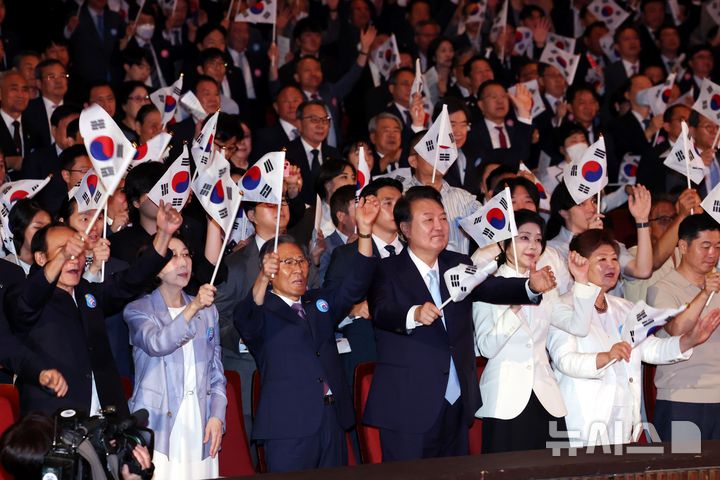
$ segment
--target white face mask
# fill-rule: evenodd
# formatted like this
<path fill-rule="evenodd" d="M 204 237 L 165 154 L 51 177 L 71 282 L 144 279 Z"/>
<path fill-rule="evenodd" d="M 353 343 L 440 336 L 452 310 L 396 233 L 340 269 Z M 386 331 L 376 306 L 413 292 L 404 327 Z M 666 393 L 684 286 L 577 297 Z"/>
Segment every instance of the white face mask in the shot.
<path fill-rule="evenodd" d="M 150 41 L 153 37 L 155 26 L 152 24 L 143 24 L 137 26 L 136 31 L 136 35 L 140 38 L 146 41 Z"/>
<path fill-rule="evenodd" d="M 566 153 L 569 158 L 572 162 L 579 162 L 582 156 L 589 147 L 586 143 L 578 143 L 566 148 Z"/>

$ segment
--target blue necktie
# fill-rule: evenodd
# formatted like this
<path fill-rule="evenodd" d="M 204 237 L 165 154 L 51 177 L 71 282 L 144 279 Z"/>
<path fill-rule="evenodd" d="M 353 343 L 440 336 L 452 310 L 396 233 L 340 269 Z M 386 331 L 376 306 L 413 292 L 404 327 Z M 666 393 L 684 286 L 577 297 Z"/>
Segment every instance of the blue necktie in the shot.
<path fill-rule="evenodd" d="M 104 41 L 104 14 L 103 13 L 95 15 L 96 30 L 97 29 L 100 39 Z"/>
<path fill-rule="evenodd" d="M 713 188 L 720 183 L 720 173 L 719 168 L 717 164 L 714 159 L 713 159 L 709 169 L 710 169 L 710 177 L 711 189 Z"/>
<path fill-rule="evenodd" d="M 455 403 L 461 394 L 461 390 L 457 373 L 453 358 L 451 355 L 448 383 L 446 387 L 445 398 L 451 405 Z M 434 302 L 438 306 L 442 305 L 438 276 L 438 272 L 434 270 L 430 270 L 427 275 L 428 279 L 428 287 Z M 442 322 L 446 329 L 447 329 L 444 316 L 441 316 Z"/>

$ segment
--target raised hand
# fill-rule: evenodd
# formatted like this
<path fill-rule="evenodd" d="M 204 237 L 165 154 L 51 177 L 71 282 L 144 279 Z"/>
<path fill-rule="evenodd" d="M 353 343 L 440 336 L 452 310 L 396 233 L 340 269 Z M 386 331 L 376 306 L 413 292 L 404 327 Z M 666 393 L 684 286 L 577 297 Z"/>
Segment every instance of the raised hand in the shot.
<path fill-rule="evenodd" d="M 263 257 L 262 264 L 262 272 L 264 277 L 269 280 L 273 278 L 279 271 L 279 257 L 276 252 L 272 252 L 267 254 Z"/>
<path fill-rule="evenodd" d="M 691 348 L 704 343 L 714 332 L 720 324 L 720 309 L 714 309 L 711 312 L 697 320 L 697 321 L 691 330 L 681 336 L 680 343 L 681 351 L 684 352 Z"/>
<path fill-rule="evenodd" d="M 680 195 L 675 205 L 677 213 L 683 218 L 689 216 L 692 212 L 696 214 L 702 213 L 701 200 L 696 190 L 692 189 L 685 189 Z"/>
<path fill-rule="evenodd" d="M 299 167 L 288 163 L 285 169 L 284 178 L 284 186 L 286 187 L 287 197 L 291 199 L 295 198 L 300 192 L 302 188 L 302 179 L 301 172 Z"/>
<path fill-rule="evenodd" d="M 637 185 L 632 187 L 633 191 L 632 195 L 629 196 L 628 201 L 628 207 L 631 214 L 636 222 L 644 223 L 648 221 L 651 205 L 651 194 L 643 185 Z"/>
<path fill-rule="evenodd" d="M 604 227 L 603 221 L 604 215 L 605 214 L 597 214 L 596 212 L 590 220 L 588 224 L 588 229 L 603 229 Z"/>
<path fill-rule="evenodd" d="M 179 229 L 182 224 L 182 215 L 174 208 L 170 204 L 166 204 L 162 199 L 160 202 L 157 214 L 156 221 L 157 230 L 171 236 Z"/>
<path fill-rule="evenodd" d="M 214 302 L 216 291 L 216 287 L 212 285 L 208 284 L 203 284 L 199 289 L 198 293 L 194 299 L 193 298 L 193 303 L 195 303 L 199 310 L 211 306 Z"/>
<path fill-rule="evenodd" d="M 356 223 L 359 234 L 367 234 L 371 233 L 374 224 L 380 210 L 380 205 L 378 199 L 373 195 L 368 195 L 367 197 L 361 198 L 356 206 Z"/>
<path fill-rule="evenodd" d="M 589 282 L 588 277 L 589 265 L 590 267 L 589 260 L 574 251 L 570 251 L 568 257 L 568 267 L 571 274 L 577 283 L 588 284 Z"/>
<path fill-rule="evenodd" d="M 539 270 L 536 270 L 536 264 L 534 263 L 530 266 L 529 282 L 529 286 L 532 291 L 538 294 L 546 292 L 556 287 L 556 280 L 553 272 L 550 266 L 546 266 Z"/>
<path fill-rule="evenodd" d="M 720 291 L 720 272 L 715 271 L 708 273 L 705 277 L 705 281 L 704 290 L 708 293 L 716 292 Z"/>
<path fill-rule="evenodd" d="M 532 95 L 527 87 L 521 83 L 518 83 L 516 87 L 515 95 L 513 95 L 508 92 L 509 97 L 516 110 L 516 113 L 519 118 L 531 118 L 531 113 L 533 104 Z"/>
<path fill-rule="evenodd" d="M 90 271 L 95 274 L 102 266 L 103 263 L 107 261 L 110 257 L 110 242 L 106 239 L 100 238 L 97 243 L 93 251 L 93 260 L 90 266 Z"/>
<path fill-rule="evenodd" d="M 65 258 L 66 259 L 74 260 L 83 256 L 87 248 L 84 236 L 81 233 L 77 232 L 69 238 L 62 251 Z"/>
<path fill-rule="evenodd" d="M 360 43 L 362 52 L 365 52 L 369 54 L 369 50 L 371 46 L 374 41 L 377 34 L 377 30 L 374 26 L 370 25 L 365 31 L 360 31 Z M 365 57 L 367 58 L 367 54 Z"/>

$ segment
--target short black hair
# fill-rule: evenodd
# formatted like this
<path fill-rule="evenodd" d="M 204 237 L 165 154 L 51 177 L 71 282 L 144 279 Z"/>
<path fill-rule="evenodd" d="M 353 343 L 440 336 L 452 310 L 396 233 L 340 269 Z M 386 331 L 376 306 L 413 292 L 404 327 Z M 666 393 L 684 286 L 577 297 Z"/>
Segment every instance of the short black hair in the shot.
<path fill-rule="evenodd" d="M 307 33 L 322 33 L 323 29 L 321 24 L 314 18 L 310 17 L 306 17 L 298 21 L 295 25 L 293 32 L 293 38 L 298 39 L 302 34 Z"/>
<path fill-rule="evenodd" d="M 639 37 L 639 31 L 637 27 L 630 23 L 622 23 L 617 29 L 613 35 L 613 40 L 614 44 L 617 44 L 622 33 L 628 30 L 633 30 Z"/>
<path fill-rule="evenodd" d="M 33 237 L 31 243 L 31 252 L 34 254 L 39 252 L 48 253 L 48 249 L 47 236 L 50 230 L 54 228 L 65 228 L 76 231 L 73 227 L 65 223 L 54 221 L 38 230 Z"/>
<path fill-rule="evenodd" d="M 118 100 L 119 105 L 125 105 L 129 100 L 129 98 L 133 91 L 138 88 L 143 88 L 147 92 L 149 91 L 147 85 L 142 82 L 138 81 L 127 81 L 122 83 L 119 89 Z"/>
<path fill-rule="evenodd" d="M 394 178 L 388 177 L 381 177 L 373 180 L 367 185 L 362 189 L 360 196 L 364 198 L 370 195 L 376 196 L 380 189 L 387 187 L 396 188 L 402 195 L 403 191 L 403 187 L 402 183 L 398 180 Z"/>
<path fill-rule="evenodd" d="M 50 122 L 51 126 L 56 127 L 59 125 L 60 121 L 64 119 L 73 115 L 79 115 L 81 110 L 77 107 L 71 104 L 64 104 L 56 107 L 52 114 L 51 113 Z"/>
<path fill-rule="evenodd" d="M 472 57 L 464 64 L 463 69 L 463 73 L 465 77 L 469 77 L 472 69 L 472 66 L 475 62 L 482 61 L 488 64 L 492 69 L 492 66 L 487 58 L 481 55 L 477 54 Z"/>
<path fill-rule="evenodd" d="M 204 67 L 207 62 L 218 59 L 222 60 L 223 62 L 227 62 L 227 58 L 225 54 L 222 50 L 212 47 L 214 48 L 208 48 L 200 52 L 199 57 L 199 64 Z"/>
<path fill-rule="evenodd" d="M 597 102 L 600 103 L 600 98 L 594 88 L 586 83 L 581 82 L 568 87 L 566 94 L 568 103 L 572 103 L 578 94 L 582 93 L 590 93 Z"/>
<path fill-rule="evenodd" d="M 208 22 L 198 28 L 196 34 L 196 39 L 195 44 L 197 45 L 201 44 L 206 37 L 212 32 L 217 30 L 222 34 L 223 38 L 227 38 L 227 30 L 222 26 L 216 23 Z"/>
<path fill-rule="evenodd" d="M 66 137 L 71 138 L 75 139 L 79 133 L 79 117 L 69 122 L 66 128 Z"/>
<path fill-rule="evenodd" d="M 138 201 L 143 194 L 147 194 L 165 173 L 166 169 L 165 165 L 159 162 L 145 162 L 135 167 L 127 174 L 124 187 L 131 220 L 134 224 L 139 221 L 137 209 L 134 207 L 133 202 Z"/>
<path fill-rule="evenodd" d="M 18 256 L 24 241 L 25 231 L 32 222 L 36 214 L 40 212 L 45 211 L 37 201 L 30 199 L 20 199 L 12 207 L 10 211 L 8 220 L 10 233 L 13 235 L 13 243 Z"/>
<path fill-rule="evenodd" d="M 87 89 L 85 100 L 86 102 L 90 102 L 90 96 L 93 89 L 97 88 L 106 87 L 110 89 L 113 93 L 114 96 L 115 90 L 110 83 L 105 80 L 100 80 L 90 83 Z"/>
<path fill-rule="evenodd" d="M 538 212 L 539 210 L 540 194 L 536 185 L 526 177 L 520 176 L 510 178 L 507 178 L 500 180 L 493 191 L 493 195 L 496 195 L 507 187 L 510 189 L 511 194 L 513 194 L 516 188 L 521 187 L 525 189 L 531 198 Z"/>
<path fill-rule="evenodd" d="M 393 211 L 393 215 L 395 222 L 398 227 L 403 223 L 412 221 L 412 214 L 411 207 L 414 202 L 425 199 L 435 201 L 440 207 L 444 208 L 441 195 L 437 190 L 429 186 L 413 186 L 407 190 L 404 196 L 398 199 Z"/>
<path fill-rule="evenodd" d="M 354 201 L 356 192 L 356 185 L 345 185 L 335 190 L 329 201 L 330 207 L 331 219 L 336 228 L 337 226 L 338 228 L 339 222 L 337 215 L 340 211 L 346 214 L 350 213 L 348 207 L 349 203 Z"/>
<path fill-rule="evenodd" d="M 142 106 L 138 111 L 136 115 L 136 121 L 141 124 L 144 123 L 145 119 L 150 113 L 155 112 L 161 113 L 154 104 L 150 103 Z"/>
<path fill-rule="evenodd" d="M 154 69 L 154 62 L 151 54 L 146 50 L 137 45 L 128 45 L 122 53 L 122 61 L 123 65 L 130 65 L 128 66 L 140 65 L 144 61 L 149 64 L 151 69 Z"/>
<path fill-rule="evenodd" d="M 432 114 L 432 121 L 435 121 L 442 112 L 443 104 L 447 106 L 448 112 L 448 116 L 458 112 L 462 112 L 465 114 L 467 123 L 471 121 L 471 116 L 470 111 L 464 101 L 460 99 L 453 97 L 446 97 L 440 101 L 435 104 Z"/>
<path fill-rule="evenodd" d="M 527 19 L 531 17 L 533 13 L 539 13 L 542 18 L 546 17 L 546 13 L 543 9 L 536 5 L 525 5 L 521 10 L 519 14 L 519 20 L 523 20 Z"/>
<path fill-rule="evenodd" d="M 690 215 L 681 222 L 678 228 L 678 238 L 687 242 L 690 243 L 697 238 L 702 231 L 720 231 L 720 225 L 711 216 L 706 213 Z"/>
<path fill-rule="evenodd" d="M 84 145 L 80 145 L 76 144 L 69 147 L 62 151 L 59 156 L 60 169 L 68 171 L 73 167 L 77 158 L 83 156 L 89 156 L 87 151 Z"/>
<path fill-rule="evenodd" d="M 329 201 L 328 193 L 325 189 L 325 183 L 342 174 L 346 167 L 350 167 L 354 175 L 357 176 L 357 171 L 354 165 L 350 162 L 340 158 L 328 158 L 322 162 L 319 174 L 315 182 L 315 186 L 316 192 L 322 200 Z"/>
<path fill-rule="evenodd" d="M 45 59 L 38 63 L 38 64 L 35 68 L 35 72 L 34 72 L 36 80 L 42 80 L 42 70 L 48 67 L 58 65 L 62 67 L 65 71 L 66 67 L 59 60 L 53 59 Z"/>
<path fill-rule="evenodd" d="M 196 79 L 195 85 L 193 90 L 196 91 L 200 83 L 205 82 L 211 83 L 214 84 L 220 91 L 220 86 L 217 81 L 213 78 L 207 75 L 198 75 Z"/>
<path fill-rule="evenodd" d="M 408 67 L 402 67 L 393 71 L 390 75 L 388 82 L 389 85 L 396 85 L 398 76 L 402 73 L 407 73 L 413 75 L 414 78 L 416 72 L 412 69 Z"/>
<path fill-rule="evenodd" d="M 53 421 L 45 415 L 37 413 L 30 413 L 19 420 L 8 428 L 0 438 L 0 465 L 15 478 L 40 478 L 42 474 L 42 468 L 46 454 L 52 446 L 53 438 Z"/>
<path fill-rule="evenodd" d="M 240 125 L 240 119 L 238 115 L 232 115 L 221 111 L 218 116 L 215 135 L 215 139 L 224 143 L 234 137 L 235 137 L 237 141 L 244 139 L 244 133 Z M 211 116 L 207 116 L 208 120 Z"/>
<path fill-rule="evenodd" d="M 307 107 L 314 105 L 321 107 L 327 111 L 325 103 L 321 100 L 307 100 L 309 101 L 304 101 L 297 107 L 296 112 L 296 118 L 301 120 L 304 115 L 304 112 Z"/>
<path fill-rule="evenodd" d="M 663 120 L 666 124 L 672 121 L 673 116 L 675 112 L 678 108 L 686 108 L 692 111 L 688 106 L 681 103 L 679 104 L 675 104 L 668 107 L 663 114 Z"/>
<path fill-rule="evenodd" d="M 502 87 L 505 91 L 507 90 L 503 83 L 497 80 L 491 79 L 493 80 L 487 80 L 480 85 L 478 89 L 477 95 L 477 99 L 480 100 L 483 95 L 484 91 L 488 88 L 492 86 L 498 86 Z"/>

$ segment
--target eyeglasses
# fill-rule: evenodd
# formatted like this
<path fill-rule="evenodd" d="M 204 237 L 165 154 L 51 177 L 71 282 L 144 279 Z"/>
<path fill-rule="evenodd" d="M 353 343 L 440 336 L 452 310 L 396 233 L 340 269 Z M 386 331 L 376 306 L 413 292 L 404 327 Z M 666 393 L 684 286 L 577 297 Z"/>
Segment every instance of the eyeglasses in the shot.
<path fill-rule="evenodd" d="M 329 124 L 331 119 L 331 117 L 330 116 L 322 117 L 312 115 L 310 116 L 302 117 L 302 120 L 309 120 L 311 124 L 316 125 L 320 124 L 325 125 Z"/>
<path fill-rule="evenodd" d="M 137 95 L 133 96 L 129 96 L 128 99 L 129 100 L 135 101 L 138 102 L 142 102 L 150 99 L 151 98 L 147 95 Z"/>
<path fill-rule="evenodd" d="M 706 131 L 707 132 L 715 132 L 720 128 L 718 125 L 714 124 L 706 124 L 702 125 L 698 125 L 696 128 L 702 129 Z"/>
<path fill-rule="evenodd" d="M 657 222 L 661 224 L 668 224 L 675 220 L 676 216 L 677 215 L 664 215 L 666 216 L 661 216 L 649 219 L 649 222 Z"/>
<path fill-rule="evenodd" d="M 298 257 L 294 258 L 290 258 L 280 259 L 279 262 L 284 265 L 288 267 L 301 266 L 299 267 L 303 268 L 309 265 L 309 261 L 304 257 Z"/>
<path fill-rule="evenodd" d="M 92 167 L 90 167 L 86 168 L 74 169 L 69 169 L 66 171 L 71 172 L 86 174 L 91 168 Z"/>
<path fill-rule="evenodd" d="M 67 80 L 69 79 L 70 75 L 66 73 L 67 74 L 49 74 L 44 76 L 44 79 L 51 81 L 58 79 L 62 79 Z"/>

